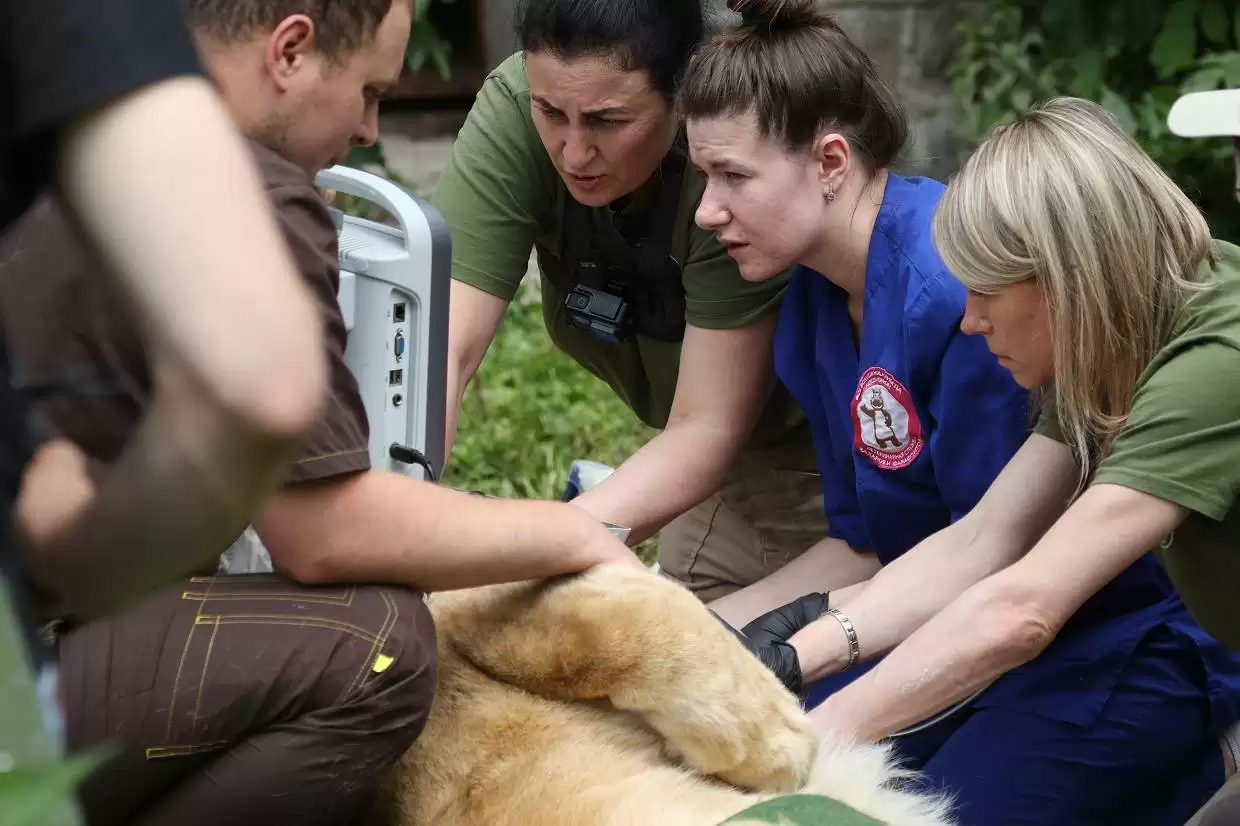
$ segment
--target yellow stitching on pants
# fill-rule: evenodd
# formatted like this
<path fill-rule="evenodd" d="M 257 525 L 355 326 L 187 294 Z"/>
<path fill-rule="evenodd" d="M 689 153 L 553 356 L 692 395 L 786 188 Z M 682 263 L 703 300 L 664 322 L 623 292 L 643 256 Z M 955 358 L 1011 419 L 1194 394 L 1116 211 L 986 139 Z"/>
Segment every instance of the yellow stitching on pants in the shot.
<path fill-rule="evenodd" d="M 375 638 L 374 634 L 347 623 L 315 617 L 299 618 L 251 616 L 249 615 L 231 615 L 227 616 L 204 616 L 197 621 L 198 624 L 214 624 L 217 620 L 220 625 L 240 624 L 277 625 L 297 627 L 318 628 L 346 632 L 362 639 L 367 642 L 373 642 Z"/>
<path fill-rule="evenodd" d="M 201 618 L 205 602 L 199 604 L 196 613 L 195 621 L 191 626 L 187 634 L 185 644 L 179 662 L 169 702 L 166 739 L 171 741 L 179 685 L 185 663 L 198 623 Z M 208 584 L 208 592 L 210 589 L 210 584 Z"/>
<path fill-rule="evenodd" d="M 208 642 L 208 647 L 201 668 L 199 685 L 194 709 L 191 720 L 191 727 L 196 728 L 197 726 L 205 688 L 206 677 L 214 645 L 218 632 L 220 623 L 217 618 L 210 638 Z"/>
<path fill-rule="evenodd" d="M 264 592 L 234 593 L 212 591 L 207 593 L 188 591 L 183 592 L 182 599 L 192 601 L 243 601 L 247 600 L 262 601 L 300 602 L 314 604 L 322 604 L 346 607 L 352 607 L 355 594 L 355 589 L 350 588 L 346 596 L 338 597 L 308 597 L 291 594 L 268 593 Z"/>
<path fill-rule="evenodd" d="M 206 584 L 210 585 L 215 583 L 226 582 L 235 584 L 238 575 L 225 575 L 223 576 L 202 576 L 190 577 L 189 581 L 193 583 Z M 246 574 L 245 577 L 247 582 L 254 582 L 258 581 L 271 582 L 287 583 L 288 579 L 276 574 Z"/>
<path fill-rule="evenodd" d="M 146 759 L 159 759 L 192 756 L 201 753 L 220 750 L 228 746 L 228 741 L 218 741 L 210 743 L 184 746 L 152 747 L 145 750 Z"/>
<path fill-rule="evenodd" d="M 371 648 L 371 652 L 366 657 L 350 685 L 341 696 L 342 700 L 350 694 L 355 688 L 359 688 L 364 685 L 368 668 L 376 655 L 382 648 L 395 625 L 399 615 L 399 608 L 386 590 L 379 590 L 378 592 L 388 609 L 388 613 Z"/>

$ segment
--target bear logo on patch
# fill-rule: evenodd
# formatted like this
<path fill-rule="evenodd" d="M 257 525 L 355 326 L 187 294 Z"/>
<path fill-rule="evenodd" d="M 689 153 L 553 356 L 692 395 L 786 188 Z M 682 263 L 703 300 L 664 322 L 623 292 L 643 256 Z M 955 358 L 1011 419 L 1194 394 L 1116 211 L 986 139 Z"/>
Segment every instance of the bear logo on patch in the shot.
<path fill-rule="evenodd" d="M 864 372 L 858 383 L 852 406 L 852 415 L 854 427 L 854 448 L 884 470 L 895 470 L 907 467 L 915 461 L 924 447 L 924 439 L 916 408 L 906 388 L 887 371 L 879 367 L 871 367 Z"/>

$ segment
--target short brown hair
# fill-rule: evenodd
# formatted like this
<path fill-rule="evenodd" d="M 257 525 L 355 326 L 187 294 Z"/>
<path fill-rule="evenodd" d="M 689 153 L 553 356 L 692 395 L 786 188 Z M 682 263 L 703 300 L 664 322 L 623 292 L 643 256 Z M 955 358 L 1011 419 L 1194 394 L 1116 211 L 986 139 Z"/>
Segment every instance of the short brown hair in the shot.
<path fill-rule="evenodd" d="M 677 97 L 677 108 L 685 118 L 703 118 L 754 113 L 763 136 L 781 140 L 790 150 L 808 149 L 821 128 L 829 128 L 842 133 L 872 171 L 890 165 L 905 143 L 908 133 L 907 116 L 867 54 L 851 41 L 831 15 L 816 9 L 814 0 L 729 0 L 728 7 L 742 15 L 742 25 L 723 31 L 705 44 L 692 59 Z"/>
<path fill-rule="evenodd" d="M 335 57 L 357 50 L 369 43 L 395 2 L 411 2 L 411 0 L 184 0 L 191 27 L 225 43 L 237 41 L 274 27 L 287 16 L 305 14 L 315 24 L 317 48 L 326 56 Z"/>

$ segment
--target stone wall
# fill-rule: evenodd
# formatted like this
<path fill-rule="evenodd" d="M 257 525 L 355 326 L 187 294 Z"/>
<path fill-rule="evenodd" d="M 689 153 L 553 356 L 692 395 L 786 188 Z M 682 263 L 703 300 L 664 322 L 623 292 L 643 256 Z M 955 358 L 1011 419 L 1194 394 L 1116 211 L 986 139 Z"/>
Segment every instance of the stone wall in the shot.
<path fill-rule="evenodd" d="M 963 11 L 958 0 L 819 0 L 820 4 L 836 14 L 842 27 L 874 60 L 905 106 L 910 120 L 910 140 L 895 167 L 902 172 L 945 177 L 958 167 L 961 143 L 954 130 L 960 116 L 944 73 L 955 41 L 953 30 Z"/>
<path fill-rule="evenodd" d="M 911 131 L 910 140 L 896 167 L 900 171 L 944 177 L 957 167 L 960 146 L 952 127 L 959 119 L 944 72 L 954 42 L 953 27 L 962 14 L 961 0 L 817 0 L 837 15 L 843 28 L 873 57 L 885 77 L 890 81 L 909 112 Z M 487 59 L 494 65 L 516 48 L 511 33 L 514 0 L 483 0 L 486 9 Z M 725 13 L 724 0 L 706 0 L 707 14 L 716 20 Z"/>

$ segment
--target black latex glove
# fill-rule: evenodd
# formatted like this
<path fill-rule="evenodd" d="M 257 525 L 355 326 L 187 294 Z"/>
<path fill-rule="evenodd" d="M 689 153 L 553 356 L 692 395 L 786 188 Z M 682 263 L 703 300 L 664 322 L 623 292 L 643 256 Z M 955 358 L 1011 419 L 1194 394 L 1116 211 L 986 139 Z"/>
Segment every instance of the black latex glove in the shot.
<path fill-rule="evenodd" d="M 761 640 L 762 642 L 781 641 L 785 642 L 792 636 L 821 617 L 829 607 L 829 594 L 820 592 L 812 592 L 764 614 L 753 620 L 742 628 L 742 632 L 747 638 Z"/>
<path fill-rule="evenodd" d="M 812 592 L 759 616 L 744 627 L 741 633 L 745 646 L 793 692 L 801 696 L 804 690 L 802 669 L 795 648 L 787 641 L 796 633 L 822 616 L 828 607 L 828 593 Z"/>

